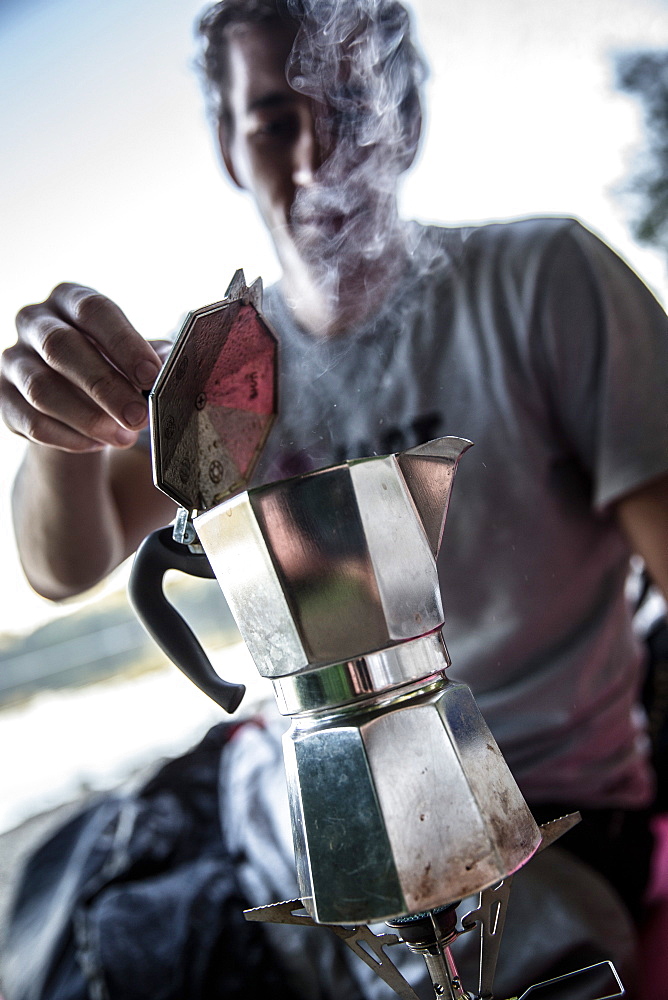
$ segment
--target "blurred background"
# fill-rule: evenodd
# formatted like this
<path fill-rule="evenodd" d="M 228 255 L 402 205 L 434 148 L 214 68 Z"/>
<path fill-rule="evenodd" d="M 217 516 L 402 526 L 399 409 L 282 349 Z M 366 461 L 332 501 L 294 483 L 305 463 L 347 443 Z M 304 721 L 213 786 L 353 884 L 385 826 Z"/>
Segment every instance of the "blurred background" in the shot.
<path fill-rule="evenodd" d="M 14 341 L 13 317 L 22 304 L 43 299 L 57 281 L 70 280 L 96 287 L 119 303 L 135 326 L 150 339 L 175 330 L 188 310 L 221 298 L 235 269 L 243 267 L 249 280 L 261 275 L 267 285 L 278 276 L 269 241 L 248 200 L 221 176 L 194 69 L 193 23 L 203 4 L 196 0 L 4 0 L 0 8 L 0 220 L 0 349 Z M 620 57 L 636 50 L 668 51 L 668 0 L 434 0 L 414 0 L 415 22 L 431 71 L 426 91 L 426 132 L 419 160 L 404 184 L 403 214 L 425 221 L 457 223 L 538 214 L 573 214 L 601 234 L 629 260 L 664 303 L 668 300 L 666 255 L 634 240 L 632 220 L 638 208 L 628 182 L 645 168 L 648 156 L 642 99 L 618 87 Z M 218 710 L 163 661 L 131 616 L 125 598 L 126 566 L 87 599 L 55 607 L 37 598 L 25 583 L 15 553 L 9 518 L 9 487 L 22 452 L 21 440 L 0 429 L 0 543 L 3 551 L 0 600 L 0 834 L 16 829 L 92 790 L 110 787 L 165 754 L 178 753 L 219 717 Z M 214 584 L 171 581 L 170 589 L 228 673 L 251 676 L 226 609 Z"/>

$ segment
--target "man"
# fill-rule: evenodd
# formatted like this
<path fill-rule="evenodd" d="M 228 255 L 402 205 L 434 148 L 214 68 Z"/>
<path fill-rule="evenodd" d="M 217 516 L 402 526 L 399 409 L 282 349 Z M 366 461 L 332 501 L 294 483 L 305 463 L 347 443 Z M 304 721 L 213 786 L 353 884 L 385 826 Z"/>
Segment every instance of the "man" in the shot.
<path fill-rule="evenodd" d="M 203 16 L 204 64 L 214 101 L 222 158 L 233 181 L 251 193 L 273 238 L 283 271 L 282 283 L 265 294 L 265 309 L 281 338 L 281 412 L 257 474 L 265 481 L 358 455 L 389 452 L 448 432 L 471 438 L 477 447 L 461 463 L 441 554 L 441 578 L 453 675 L 469 683 L 525 795 L 541 821 L 579 807 L 587 812 L 577 852 L 614 882 L 632 908 L 638 908 L 648 862 L 646 814 L 653 790 L 636 703 L 641 657 L 632 633 L 622 590 L 630 552 L 640 553 L 656 583 L 668 594 L 668 343 L 665 316 L 642 284 L 606 246 L 572 220 L 541 220 L 464 230 L 426 229 L 398 220 L 396 184 L 413 159 L 420 128 L 418 90 L 423 69 L 410 41 L 405 11 L 396 2 L 299 3 L 227 0 Z M 147 345 L 114 304 L 91 290 L 67 283 L 18 315 L 18 343 L 3 354 L 1 397 L 4 421 L 30 442 L 14 491 L 14 519 L 25 572 L 38 593 L 59 600 L 92 586 L 130 553 L 149 530 L 171 519 L 174 506 L 151 486 L 148 453 L 137 441 L 147 419 L 143 395 L 158 371 L 164 345 Z M 552 874 L 538 867 L 547 908 L 594 927 L 597 942 L 626 935 L 626 918 L 605 883 L 561 854 Z M 512 951 L 519 978 L 507 974 L 508 991 L 526 986 L 551 966 L 531 964 L 537 947 L 528 927 L 534 918 L 544 941 L 553 932 L 540 901 L 518 879 L 518 914 L 527 899 L 523 928 L 527 952 Z M 232 839 L 263 871 L 261 852 L 254 858 L 239 818 Z M 554 879 L 584 896 L 560 905 Z M 563 960 L 581 944 L 576 934 L 559 953 Z M 232 753 L 224 763 L 232 783 L 239 760 Z M 269 875 L 257 894 L 281 891 Z M 607 957 L 606 953 L 583 947 L 583 957 Z"/>

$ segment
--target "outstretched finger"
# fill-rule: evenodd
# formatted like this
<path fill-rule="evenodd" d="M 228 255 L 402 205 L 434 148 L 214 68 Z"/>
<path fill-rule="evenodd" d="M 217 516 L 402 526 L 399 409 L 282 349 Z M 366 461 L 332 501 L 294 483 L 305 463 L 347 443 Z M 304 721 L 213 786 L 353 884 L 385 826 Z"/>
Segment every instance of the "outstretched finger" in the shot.
<path fill-rule="evenodd" d="M 8 362 L 12 359 L 16 369 L 9 375 L 19 390 L 30 399 L 30 387 L 27 380 L 36 377 L 42 382 L 44 378 L 42 367 L 34 364 L 36 360 L 80 390 L 112 418 L 129 429 L 137 429 L 146 424 L 148 417 L 147 405 L 141 390 L 122 373 L 87 335 L 61 318 L 45 303 L 23 308 L 17 318 L 19 342 L 6 352 Z M 151 363 L 151 372 L 157 372 L 160 361 L 153 348 L 149 348 L 158 360 L 158 364 Z M 68 415 L 52 412 L 53 416 L 66 419 Z"/>
<path fill-rule="evenodd" d="M 31 407 L 15 387 L 0 377 L 0 390 L 3 396 L 3 408 L 2 415 L 5 423 L 9 430 L 31 442 L 71 453 L 91 453 L 103 450 L 107 446 L 102 442 L 91 438 L 56 419 Z M 117 430 L 127 436 L 122 442 L 118 440 L 114 446 L 126 448 L 135 443 L 137 435 L 119 428 Z"/>
<path fill-rule="evenodd" d="M 6 350 L 3 355 L 2 398 L 3 417 L 12 430 L 38 443 L 53 444 L 49 437 L 52 420 L 88 441 L 124 448 L 136 441 L 136 431 L 122 426 L 87 394 L 42 361 L 40 357 L 19 344 Z M 142 398 L 141 413 L 145 413 L 146 401 Z M 63 435 L 59 432 L 57 436 L 60 441 Z M 126 383 L 128 390 L 135 393 Z"/>
<path fill-rule="evenodd" d="M 62 283 L 54 288 L 45 305 L 50 305 L 58 315 L 92 340 L 117 369 L 136 387 L 141 390 L 152 387 L 161 365 L 160 358 L 147 341 L 142 337 L 115 303 L 94 289 L 70 283 Z"/>

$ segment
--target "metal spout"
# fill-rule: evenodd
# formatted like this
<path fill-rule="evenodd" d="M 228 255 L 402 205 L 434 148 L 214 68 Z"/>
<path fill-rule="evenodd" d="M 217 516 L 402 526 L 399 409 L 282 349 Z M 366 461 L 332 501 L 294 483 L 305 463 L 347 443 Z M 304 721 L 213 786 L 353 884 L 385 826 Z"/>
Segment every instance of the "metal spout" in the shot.
<path fill-rule="evenodd" d="M 396 457 L 407 487 L 412 497 L 425 530 L 433 555 L 437 556 L 441 543 L 455 472 L 461 455 L 472 446 L 472 442 L 458 437 L 442 437 L 399 454 Z"/>

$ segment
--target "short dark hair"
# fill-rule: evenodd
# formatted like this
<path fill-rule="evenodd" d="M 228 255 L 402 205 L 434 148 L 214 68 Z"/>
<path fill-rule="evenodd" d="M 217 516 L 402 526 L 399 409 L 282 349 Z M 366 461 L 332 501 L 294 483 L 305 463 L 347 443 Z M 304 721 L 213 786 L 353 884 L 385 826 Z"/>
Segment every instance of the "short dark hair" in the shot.
<path fill-rule="evenodd" d="M 228 128 L 231 126 L 231 115 L 226 95 L 230 85 L 228 50 L 229 30 L 234 25 L 284 24 L 294 25 L 295 34 L 298 28 L 298 21 L 289 14 L 288 0 L 218 0 L 201 15 L 196 29 L 201 41 L 201 53 L 198 64 L 202 76 L 211 114 Z"/>
<path fill-rule="evenodd" d="M 425 63 L 411 40 L 409 15 L 405 7 L 397 0 L 220 0 L 204 12 L 198 23 L 197 30 L 202 45 L 199 63 L 212 117 L 229 130 L 233 124 L 227 96 L 230 83 L 228 50 L 229 29 L 236 25 L 270 24 L 294 26 L 295 36 L 302 28 L 307 44 L 314 34 L 328 25 L 338 10 L 343 10 L 349 19 L 357 17 L 360 26 L 379 32 L 380 36 L 399 37 L 399 43 L 388 45 L 389 54 L 378 59 L 378 70 L 391 72 L 400 78 L 401 91 L 398 101 L 401 116 L 407 124 L 420 118 L 420 88 L 426 75 Z"/>

